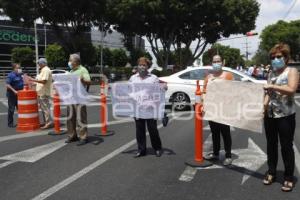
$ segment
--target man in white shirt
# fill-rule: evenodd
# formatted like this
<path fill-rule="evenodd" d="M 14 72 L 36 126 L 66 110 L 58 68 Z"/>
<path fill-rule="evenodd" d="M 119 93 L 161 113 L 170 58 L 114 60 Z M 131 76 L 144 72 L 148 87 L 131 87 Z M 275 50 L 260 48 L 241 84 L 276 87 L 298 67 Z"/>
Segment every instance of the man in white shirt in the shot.
<path fill-rule="evenodd" d="M 36 79 L 31 79 L 31 81 L 36 83 L 36 90 L 37 92 L 39 105 L 42 111 L 43 116 L 45 124 L 41 128 L 41 129 L 45 129 L 50 128 L 51 124 L 52 125 L 50 109 L 50 103 L 52 88 L 52 73 L 50 69 L 47 65 L 47 61 L 45 58 L 41 58 L 38 60 L 39 70 L 39 74 L 38 74 Z"/>

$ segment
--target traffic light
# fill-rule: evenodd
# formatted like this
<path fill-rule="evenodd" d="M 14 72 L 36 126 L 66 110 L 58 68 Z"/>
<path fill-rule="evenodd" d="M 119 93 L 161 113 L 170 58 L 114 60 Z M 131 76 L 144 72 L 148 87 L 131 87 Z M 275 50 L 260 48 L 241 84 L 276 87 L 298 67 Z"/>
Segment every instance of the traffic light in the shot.
<path fill-rule="evenodd" d="M 248 32 L 247 31 L 246 36 L 250 37 L 248 36 L 254 36 L 259 34 L 256 32 Z"/>

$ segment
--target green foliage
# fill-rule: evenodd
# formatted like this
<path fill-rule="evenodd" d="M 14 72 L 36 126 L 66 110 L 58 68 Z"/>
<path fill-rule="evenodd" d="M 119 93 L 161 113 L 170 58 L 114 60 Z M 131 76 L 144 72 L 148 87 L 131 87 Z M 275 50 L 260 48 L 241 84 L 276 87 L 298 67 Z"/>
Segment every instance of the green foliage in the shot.
<path fill-rule="evenodd" d="M 296 20 L 296 21 L 287 22 L 283 21 L 279 21 L 275 24 L 267 26 L 262 32 L 261 37 L 260 49 L 267 51 L 268 51 L 276 44 L 281 42 L 285 43 L 289 45 L 291 49 L 291 55 L 294 60 L 299 60 L 300 52 L 300 20 Z"/>
<path fill-rule="evenodd" d="M 52 45 L 48 45 L 45 51 L 45 56 L 48 62 L 49 67 L 56 69 L 57 68 L 65 68 L 67 65 L 67 60 L 68 58 L 62 46 L 61 46 L 57 44 L 50 44 Z"/>
<path fill-rule="evenodd" d="M 146 57 L 151 60 L 152 60 L 152 56 L 147 52 L 143 50 L 139 49 L 132 49 L 130 52 L 130 54 L 129 63 L 133 66 L 137 65 L 137 60 L 141 57 Z"/>
<path fill-rule="evenodd" d="M 108 4 L 109 12 L 109 23 L 115 24 L 115 28 L 126 35 L 134 34 L 146 37 L 150 44 L 153 52 L 157 59 L 164 67 L 170 63 L 168 60 L 170 58 L 171 46 L 178 48 L 185 48 L 185 50 L 191 49 L 192 42 L 196 40 L 198 42 L 188 60 L 191 62 L 200 57 L 208 43 L 214 43 L 218 39 L 222 37 L 228 37 L 232 34 L 245 33 L 255 28 L 255 20 L 258 15 L 259 9 L 259 5 L 256 0 L 222 0 L 218 1 L 196 0 L 130 0 L 111 0 Z M 160 53 L 160 44 L 162 45 L 164 53 Z"/>
<path fill-rule="evenodd" d="M 27 68 L 25 67 L 30 67 L 35 66 L 34 61 L 35 56 L 34 55 L 34 51 L 29 47 L 15 47 L 17 48 L 13 48 L 11 53 L 12 55 L 12 62 L 19 63 L 20 63 L 22 67 Z"/>
<path fill-rule="evenodd" d="M 114 49 L 111 51 L 112 55 L 112 66 L 115 67 L 124 67 L 128 61 L 128 58 L 126 54 L 126 51 L 122 49 Z"/>
<path fill-rule="evenodd" d="M 263 49 L 258 49 L 258 50 L 255 55 L 252 59 L 252 64 L 258 65 L 262 64 L 267 65 L 269 62 L 270 64 L 269 55 L 268 51 L 267 51 Z"/>
<path fill-rule="evenodd" d="M 233 48 L 228 47 L 230 46 L 225 46 L 215 43 L 210 49 L 204 53 L 203 58 L 203 64 L 206 65 L 211 65 L 213 56 L 217 55 L 219 52 L 219 54 L 225 61 L 225 66 L 229 67 L 234 68 L 239 65 L 245 65 L 245 61 L 244 61 L 239 49 Z"/>
<path fill-rule="evenodd" d="M 78 1 L 68 0 L 61 1 L 53 0 L 42 1 L 22 0 L 13 1 L 9 0 L 2 0 L 5 13 L 15 22 L 21 22 L 29 26 L 33 26 L 33 21 L 38 18 L 42 18 L 45 23 L 49 23 L 52 28 L 55 32 L 58 39 L 57 42 L 63 45 L 67 53 L 71 53 L 80 52 L 83 65 L 92 65 L 96 63 L 95 51 L 91 43 L 90 36 L 85 34 L 90 30 L 93 25 L 101 25 L 105 31 L 108 29 L 109 25 L 103 22 L 105 21 L 106 0 L 76 0 Z M 65 31 L 66 31 L 70 34 L 70 38 L 66 38 Z"/>

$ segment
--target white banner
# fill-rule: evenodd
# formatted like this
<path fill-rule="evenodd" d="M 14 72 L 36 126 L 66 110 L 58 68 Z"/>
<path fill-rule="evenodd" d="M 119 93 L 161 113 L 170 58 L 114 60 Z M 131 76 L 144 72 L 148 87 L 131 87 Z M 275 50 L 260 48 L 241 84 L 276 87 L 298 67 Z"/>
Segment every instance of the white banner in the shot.
<path fill-rule="evenodd" d="M 239 128 L 261 133 L 263 125 L 263 109 L 264 93 L 263 84 L 259 84 L 246 82 L 229 81 L 221 80 L 214 80 L 209 83 L 207 87 L 207 92 L 204 99 L 204 109 L 205 113 L 204 118 L 205 120 L 209 120 Z"/>
<path fill-rule="evenodd" d="M 87 104 L 89 101 L 89 95 L 86 90 L 83 86 L 78 75 L 68 74 L 58 74 L 54 76 L 53 75 L 54 82 L 53 84 L 55 88 L 59 95 L 61 101 L 61 105 L 83 104 Z"/>
<path fill-rule="evenodd" d="M 159 119 L 163 118 L 164 113 L 165 109 L 165 91 L 161 88 L 160 84 L 138 83 L 116 83 L 112 85 L 112 94 L 113 112 L 114 116 L 134 117 L 144 119 Z"/>

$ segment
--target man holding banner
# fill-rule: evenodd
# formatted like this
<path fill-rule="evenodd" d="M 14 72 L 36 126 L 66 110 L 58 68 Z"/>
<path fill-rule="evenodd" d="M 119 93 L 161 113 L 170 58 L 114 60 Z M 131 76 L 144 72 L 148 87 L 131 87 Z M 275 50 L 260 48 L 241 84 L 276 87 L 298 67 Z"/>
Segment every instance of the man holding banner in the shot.
<path fill-rule="evenodd" d="M 80 130 L 79 136 L 80 138 L 78 145 L 83 145 L 87 143 L 87 110 L 86 105 L 82 104 L 78 104 L 78 101 L 76 104 L 72 104 L 68 106 L 67 111 L 68 112 L 67 129 L 69 136 L 65 143 L 69 143 L 77 141 L 78 141 L 78 138 L 76 130 L 77 124 L 78 123 Z M 69 59 L 69 63 L 68 64 L 71 69 L 70 74 L 75 75 L 77 75 L 80 79 L 81 83 L 84 87 L 85 86 L 89 85 L 91 80 L 90 77 L 89 73 L 86 68 L 84 68 L 81 64 L 80 56 L 77 54 L 71 54 Z M 80 86 L 82 85 L 80 85 L 72 86 L 77 88 L 78 89 L 73 91 L 80 91 Z M 75 95 L 74 93 L 73 96 Z"/>

